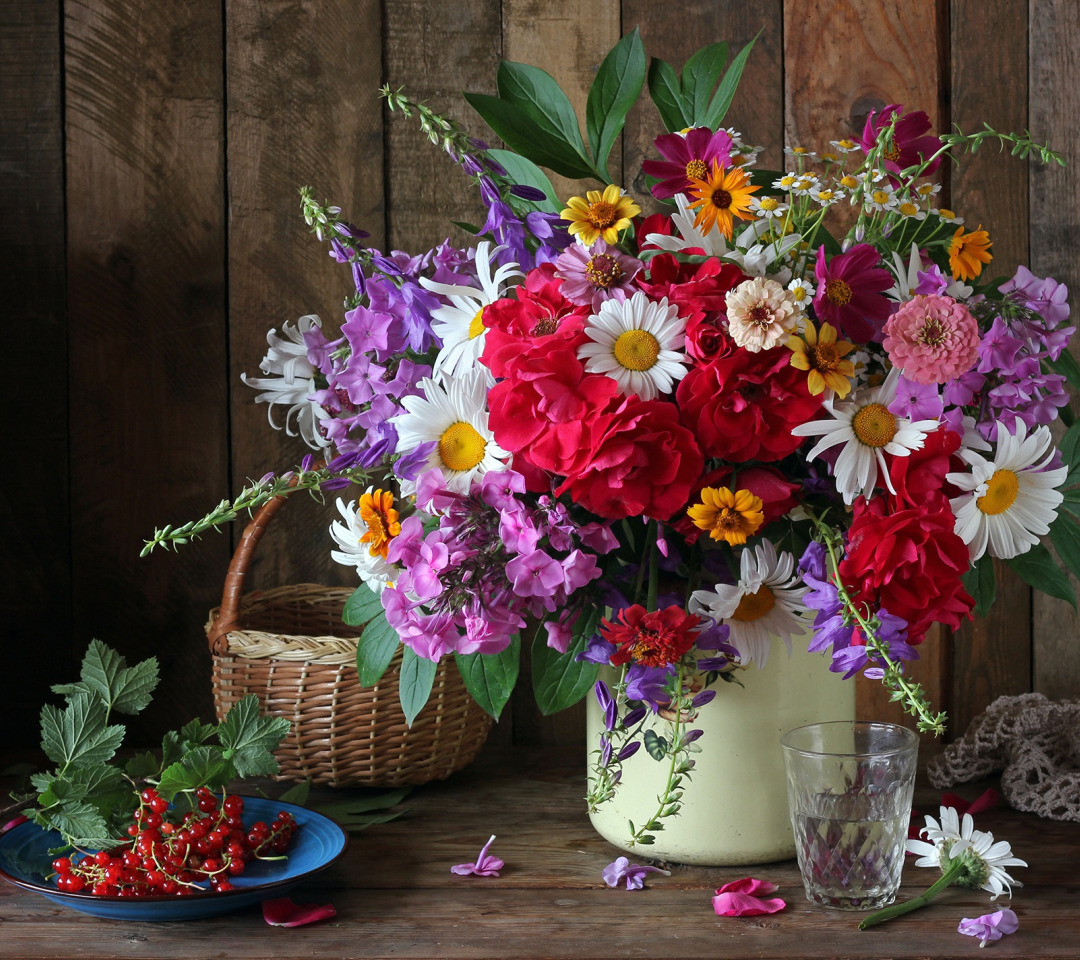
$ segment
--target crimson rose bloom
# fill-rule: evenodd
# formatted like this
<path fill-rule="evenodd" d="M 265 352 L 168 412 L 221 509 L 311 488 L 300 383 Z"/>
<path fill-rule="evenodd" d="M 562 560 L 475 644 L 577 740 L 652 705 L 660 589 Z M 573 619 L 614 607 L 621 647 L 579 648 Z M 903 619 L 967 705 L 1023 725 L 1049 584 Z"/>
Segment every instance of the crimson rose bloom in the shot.
<path fill-rule="evenodd" d="M 949 471 L 963 469 L 959 464 L 952 464 L 952 455 L 956 453 L 961 443 L 961 435 L 942 424 L 937 430 L 925 435 L 924 444 L 920 449 L 912 450 L 908 456 L 890 457 L 890 478 L 896 493 L 897 502 L 902 505 L 914 505 L 936 492 L 942 491 L 948 496 L 960 494 L 951 484 L 946 484 L 945 477 Z"/>
<path fill-rule="evenodd" d="M 645 666 L 662 667 L 677 661 L 690 650 L 696 638 L 696 628 L 702 621 L 694 614 L 688 614 L 677 604 L 660 611 L 648 612 L 641 605 L 635 604 L 620 611 L 618 618 L 621 623 L 613 623 L 604 618 L 601 622 L 601 633 L 604 639 L 618 648 L 609 661 L 614 665 L 620 665 L 632 660 Z"/>
<path fill-rule="evenodd" d="M 676 397 L 682 420 L 696 436 L 705 455 L 734 462 L 780 460 L 802 445 L 804 438 L 791 436 L 791 428 L 814 418 L 820 409 L 823 395 L 810 395 L 805 374 L 790 365 L 791 352 L 785 345 L 773 349 L 754 353 L 744 350 L 717 357 L 710 363 L 692 367 L 677 387 Z"/>
<path fill-rule="evenodd" d="M 919 644 L 931 624 L 937 621 L 955 629 L 963 618 L 969 618 L 974 602 L 964 588 L 960 578 L 970 566 L 967 546 L 954 532 L 955 519 L 946 498 L 940 493 L 932 493 L 916 505 L 903 507 L 891 498 L 875 497 L 868 501 L 861 497 L 856 501 L 846 554 L 839 566 L 840 576 L 856 604 L 867 604 L 872 610 L 883 609 L 908 621 L 908 643 Z"/>
<path fill-rule="evenodd" d="M 686 318 L 696 314 L 726 311 L 726 294 L 746 278 L 741 269 L 733 264 L 726 264 L 714 257 L 699 263 L 681 262 L 668 252 L 654 256 L 650 262 L 648 281 L 641 275 L 635 278 L 636 285 L 646 292 L 650 299 L 657 301 L 664 297 L 680 306 L 679 315 Z"/>
<path fill-rule="evenodd" d="M 679 423 L 678 414 L 672 403 L 658 400 L 643 400 L 631 394 L 615 408 L 603 415 L 592 435 L 593 441 L 583 465 L 558 488 L 557 496 L 568 491 L 575 502 L 601 517 L 615 519 L 641 515 L 665 521 L 685 505 L 692 487 L 703 470 L 704 460 L 692 433 Z"/>

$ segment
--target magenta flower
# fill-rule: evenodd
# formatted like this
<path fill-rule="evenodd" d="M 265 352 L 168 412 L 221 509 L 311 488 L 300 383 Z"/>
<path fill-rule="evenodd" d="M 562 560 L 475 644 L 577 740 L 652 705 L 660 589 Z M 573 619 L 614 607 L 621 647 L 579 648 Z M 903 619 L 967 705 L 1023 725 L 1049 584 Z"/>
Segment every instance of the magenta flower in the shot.
<path fill-rule="evenodd" d="M 633 279 L 643 267 L 642 262 L 608 245 L 603 239 L 598 239 L 588 248 L 576 242 L 569 246 L 555 261 L 556 273 L 563 281 L 559 288 L 561 294 L 575 304 L 590 306 L 596 312 L 605 300 L 612 299 L 622 300 L 634 291 Z"/>
<path fill-rule="evenodd" d="M 817 289 L 813 304 L 818 321 L 828 321 L 848 338 L 857 342 L 866 342 L 877 338 L 893 307 L 893 303 L 882 294 L 894 284 L 892 274 L 880 266 L 880 255 L 873 246 L 863 243 L 852 247 L 848 252 L 836 255 L 826 262 L 823 246 L 818 249 L 815 270 Z"/>
<path fill-rule="evenodd" d="M 902 305 L 885 323 L 883 345 L 893 365 L 901 369 L 906 379 L 919 384 L 939 384 L 955 378 L 971 369 L 979 358 L 979 325 L 966 306 L 950 297 L 935 295 L 916 295 Z"/>
<path fill-rule="evenodd" d="M 992 913 L 973 919 L 968 918 L 962 919 L 958 927 L 959 933 L 980 938 L 980 947 L 985 947 L 987 943 L 1001 939 L 1005 935 L 1013 933 L 1019 928 L 1018 919 L 1016 915 L 1011 909 L 1003 908 Z"/>
<path fill-rule="evenodd" d="M 480 852 L 475 862 L 458 864 L 450 868 L 452 873 L 463 876 L 471 875 L 482 876 L 493 876 L 497 877 L 504 866 L 504 861 L 496 857 L 488 855 L 488 851 L 496 836 L 492 834 Z"/>
<path fill-rule="evenodd" d="M 645 160 L 641 168 L 646 175 L 659 178 L 660 182 L 652 187 L 653 196 L 662 199 L 670 198 L 680 193 L 688 193 L 692 186 L 691 178 L 705 180 L 712 169 L 714 159 L 725 169 L 731 164 L 732 139 L 725 130 L 713 132 L 708 128 L 701 127 L 690 130 L 684 135 L 677 133 L 663 135 L 654 140 L 654 145 L 665 160 Z"/>
<path fill-rule="evenodd" d="M 563 564 L 542 550 L 535 550 L 529 554 L 518 555 L 506 564 L 506 574 L 512 583 L 514 592 L 519 597 L 537 597 L 545 600 L 548 609 L 555 609 L 551 599 L 556 589 L 562 586 L 564 582 Z"/>
<path fill-rule="evenodd" d="M 786 908 L 786 903 L 782 898 L 763 899 L 757 894 L 771 894 L 776 892 L 778 888 L 774 883 L 749 877 L 721 885 L 712 899 L 714 911 L 717 915 L 733 917 L 754 916 L 779 912 Z"/>
<path fill-rule="evenodd" d="M 670 871 L 647 865 L 631 864 L 626 856 L 621 856 L 603 868 L 602 875 L 605 883 L 610 887 L 616 887 L 620 881 L 625 880 L 627 890 L 643 889 L 645 875 L 651 872 L 658 872 L 670 877 Z"/>
<path fill-rule="evenodd" d="M 880 111 L 870 112 L 864 127 L 861 142 L 864 152 L 868 152 L 877 144 L 881 131 L 894 117 L 898 118 L 892 134 L 892 146 L 884 152 L 885 167 L 896 174 L 908 167 L 916 165 L 935 154 L 941 147 L 941 141 L 935 136 L 926 134 L 933 128 L 929 117 L 924 111 L 915 111 L 905 114 L 901 104 L 890 104 Z M 929 176 L 937 170 L 940 160 L 936 159 L 922 171 L 922 175 Z"/>

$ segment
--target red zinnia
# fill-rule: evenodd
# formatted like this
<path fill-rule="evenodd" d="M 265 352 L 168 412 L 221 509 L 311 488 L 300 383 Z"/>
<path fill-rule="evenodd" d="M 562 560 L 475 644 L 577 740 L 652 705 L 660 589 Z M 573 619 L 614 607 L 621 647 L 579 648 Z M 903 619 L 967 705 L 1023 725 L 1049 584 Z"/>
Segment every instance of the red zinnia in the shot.
<path fill-rule="evenodd" d="M 880 254 L 873 246 L 863 243 L 852 247 L 848 252 L 836 255 L 826 263 L 824 246 L 818 248 L 815 272 L 817 292 L 813 300 L 815 314 L 819 320 L 829 322 L 851 340 L 864 343 L 879 338 L 882 328 L 892 311 L 894 304 L 883 295 L 894 283 L 892 273 L 880 266 Z"/>
<path fill-rule="evenodd" d="M 601 633 L 603 638 L 618 648 L 609 661 L 614 665 L 620 665 L 632 660 L 645 666 L 662 667 L 678 662 L 691 648 L 696 638 L 696 627 L 702 622 L 696 615 L 688 614 L 680 606 L 672 605 L 661 611 L 648 612 L 642 605 L 636 604 L 620 611 L 618 617 L 619 623 L 613 623 L 606 619 L 601 621 Z"/>

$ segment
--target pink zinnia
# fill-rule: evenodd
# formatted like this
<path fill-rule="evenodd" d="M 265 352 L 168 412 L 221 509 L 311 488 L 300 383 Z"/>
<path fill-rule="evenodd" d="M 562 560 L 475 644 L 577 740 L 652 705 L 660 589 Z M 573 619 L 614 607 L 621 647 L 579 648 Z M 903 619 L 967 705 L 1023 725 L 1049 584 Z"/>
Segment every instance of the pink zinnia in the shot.
<path fill-rule="evenodd" d="M 826 263 L 824 248 L 819 246 L 815 268 L 817 291 L 813 301 L 816 316 L 821 321 L 828 321 L 849 339 L 862 343 L 875 339 L 892 310 L 892 302 L 883 295 L 894 283 L 893 274 L 880 266 L 880 255 L 873 246 L 863 243 L 852 247 L 848 252 L 836 255 Z"/>
<path fill-rule="evenodd" d="M 645 160 L 641 168 L 646 175 L 659 178 L 660 182 L 652 187 L 653 196 L 662 199 L 668 199 L 679 193 L 687 193 L 693 185 L 692 179 L 706 180 L 715 160 L 724 168 L 730 166 L 732 139 L 724 129 L 714 132 L 706 127 L 690 129 L 685 135 L 677 133 L 663 135 L 654 140 L 654 145 L 666 160 Z"/>
<path fill-rule="evenodd" d="M 642 262 L 608 245 L 603 239 L 597 239 L 588 249 L 575 241 L 555 260 L 556 276 L 563 279 L 558 292 L 574 304 L 588 306 L 596 312 L 605 300 L 614 298 L 622 300 L 635 289 L 630 283 L 643 267 Z"/>
<path fill-rule="evenodd" d="M 906 378 L 919 384 L 944 383 L 970 370 L 978 358 L 979 334 L 977 322 L 965 306 L 948 296 L 932 295 L 917 295 L 901 306 L 885 324 L 883 345 L 893 365 L 902 369 Z"/>
<path fill-rule="evenodd" d="M 861 140 L 862 149 L 867 153 L 877 144 L 880 132 L 894 117 L 898 118 L 892 134 L 892 146 L 886 150 L 883 158 L 887 169 L 896 173 L 908 167 L 916 165 L 935 154 L 942 146 L 940 139 L 927 133 L 933 128 L 928 115 L 922 111 L 915 111 L 905 114 L 901 104 L 890 104 L 879 111 L 871 112 L 866 121 Z M 940 160 L 936 159 L 922 171 L 922 175 L 929 176 L 937 170 Z"/>

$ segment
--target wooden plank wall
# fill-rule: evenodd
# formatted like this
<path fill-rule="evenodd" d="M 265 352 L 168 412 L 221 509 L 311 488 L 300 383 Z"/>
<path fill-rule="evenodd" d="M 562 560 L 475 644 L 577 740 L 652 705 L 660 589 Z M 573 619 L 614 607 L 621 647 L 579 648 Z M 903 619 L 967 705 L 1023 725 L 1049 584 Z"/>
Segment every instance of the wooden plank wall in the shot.
<path fill-rule="evenodd" d="M 944 197 L 973 224 L 984 223 L 994 238 L 999 274 L 1023 261 L 1080 289 L 1080 106 L 1076 84 L 1080 6 L 1064 0 L 767 0 L 754 4 L 700 0 L 502 0 L 322 0 L 316 5 L 284 0 L 0 0 L 0 156 L 4 356 L 14 407 L 0 420 L 6 468 L 0 476 L 0 594 L 8 692 L 0 719 L 13 742 L 34 743 L 37 711 L 48 683 L 68 678 L 89 638 L 97 636 L 134 658 L 157 653 L 168 681 L 140 732 L 148 739 L 176 720 L 211 708 L 201 625 L 217 596 L 237 529 L 172 554 L 138 559 L 142 539 L 155 525 L 194 518 L 249 477 L 293 464 L 305 451 L 270 428 L 238 376 L 257 370 L 268 329 L 313 312 L 336 324 L 350 280 L 301 222 L 296 189 L 308 182 L 373 234 L 373 245 L 420 251 L 447 237 L 466 239 L 448 220 L 483 217 L 469 180 L 423 139 L 415 123 L 383 112 L 375 91 L 386 80 L 461 120 L 475 136 L 489 136 L 461 98 L 462 89 L 492 93 L 499 58 L 537 63 L 557 77 L 579 109 L 602 55 L 624 32 L 639 25 L 648 53 L 680 65 L 702 42 L 725 38 L 736 49 L 761 31 L 729 120 L 764 148 L 763 165 L 780 168 L 784 143 L 820 148 L 833 137 L 855 135 L 868 111 L 892 101 L 927 110 L 941 126 L 1029 128 L 1068 155 L 1068 169 L 1044 169 L 986 151 L 959 171 L 947 171 Z M 998 694 L 1040 689 L 1052 696 L 1080 696 L 1080 627 L 1067 605 L 1037 597 L 1013 579 L 991 619 L 927 642 L 918 675 L 952 716 L 956 734 Z M 332 508 L 296 500 L 260 547 L 252 586 L 298 581 L 348 582 L 326 555 Z M 523 695 L 498 737 L 547 742 L 582 737 L 581 714 L 539 719 Z M 621 148 L 624 182 L 632 186 L 658 126 L 651 105 L 630 116 Z M 860 709 L 886 716 L 889 708 L 867 687 Z"/>

